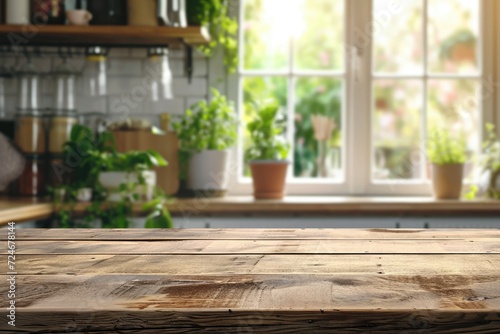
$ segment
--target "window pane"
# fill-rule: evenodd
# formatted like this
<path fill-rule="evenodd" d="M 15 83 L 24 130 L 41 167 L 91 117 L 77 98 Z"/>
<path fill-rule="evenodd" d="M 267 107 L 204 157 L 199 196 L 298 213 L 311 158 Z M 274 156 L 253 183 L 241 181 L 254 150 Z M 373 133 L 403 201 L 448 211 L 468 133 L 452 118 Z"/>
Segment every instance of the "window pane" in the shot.
<path fill-rule="evenodd" d="M 480 121 L 481 95 L 479 91 L 480 87 L 477 80 L 430 80 L 428 84 L 428 129 L 435 127 L 448 129 L 453 135 L 460 136 L 466 136 L 467 142 L 467 148 L 470 156 L 478 151 L 481 146 L 480 141 L 481 128 Z M 470 166 L 466 165 L 466 176 L 470 170 Z M 467 159 L 469 162 L 473 159 Z"/>
<path fill-rule="evenodd" d="M 296 17 L 284 13 L 284 2 L 280 0 L 245 0 L 245 21 L 242 25 L 244 32 L 244 59 L 243 64 L 245 69 L 261 70 L 266 69 L 271 70 L 287 69 L 289 62 L 289 43 L 290 29 L 295 25 Z M 286 3 L 286 8 L 293 8 L 295 5 Z"/>
<path fill-rule="evenodd" d="M 255 103 L 261 103 L 269 99 L 275 99 L 282 107 L 282 111 L 285 117 L 288 100 L 287 93 L 288 88 L 287 79 L 283 77 L 249 77 L 244 79 L 242 84 L 243 88 L 243 126 L 245 126 L 243 147 L 245 151 L 250 146 L 249 138 L 249 134 L 246 129 L 246 124 L 252 120 L 255 114 Z M 244 176 L 249 176 L 248 164 L 245 164 Z"/>
<path fill-rule="evenodd" d="M 295 64 L 298 69 L 315 70 L 321 69 L 330 70 L 340 70 L 343 68 L 344 22 L 344 0 L 308 0 L 299 2 L 299 9 L 302 17 L 300 22 L 296 22 L 297 26 L 295 32 L 297 39 L 295 46 L 296 61 Z"/>
<path fill-rule="evenodd" d="M 431 72 L 461 73 L 476 73 L 479 67 L 478 65 L 479 57 L 478 46 L 480 7 L 478 0 L 433 0 L 428 2 L 429 23 L 428 32 L 429 64 Z"/>
<path fill-rule="evenodd" d="M 423 73 L 423 52 L 422 48 L 423 42 L 423 0 L 402 1 L 382 0 L 375 0 L 373 8 L 373 19 L 374 39 L 373 48 L 374 66 L 375 72 L 396 73 Z M 367 25 L 363 34 L 364 38 L 370 38 L 370 32 Z"/>
<path fill-rule="evenodd" d="M 295 128 L 294 177 L 316 177 L 341 178 L 342 163 L 341 159 L 342 145 L 342 98 L 343 94 L 342 81 L 338 79 L 322 78 L 299 78 L 296 85 Z"/>
<path fill-rule="evenodd" d="M 422 82 L 417 80 L 375 80 L 373 89 L 374 101 L 373 133 L 374 147 L 374 161 L 373 176 L 374 180 L 397 179 L 421 179 L 421 173 L 421 125 L 421 116 L 423 99 Z"/>

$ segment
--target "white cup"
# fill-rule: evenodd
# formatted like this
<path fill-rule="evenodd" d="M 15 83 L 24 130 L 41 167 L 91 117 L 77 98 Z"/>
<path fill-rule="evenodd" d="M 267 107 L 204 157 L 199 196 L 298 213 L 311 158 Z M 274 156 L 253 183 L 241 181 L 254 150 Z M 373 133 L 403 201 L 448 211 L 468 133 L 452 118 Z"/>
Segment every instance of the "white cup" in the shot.
<path fill-rule="evenodd" d="M 91 13 L 86 10 L 81 9 L 79 10 L 70 10 L 66 11 L 66 17 L 69 25 L 74 25 L 85 26 L 89 24 L 93 17 Z"/>

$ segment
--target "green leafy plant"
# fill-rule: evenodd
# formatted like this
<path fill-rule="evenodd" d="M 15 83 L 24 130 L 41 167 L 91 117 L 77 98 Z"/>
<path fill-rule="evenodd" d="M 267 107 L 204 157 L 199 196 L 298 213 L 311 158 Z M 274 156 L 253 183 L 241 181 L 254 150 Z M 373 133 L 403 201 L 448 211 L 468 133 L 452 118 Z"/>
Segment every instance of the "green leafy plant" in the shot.
<path fill-rule="evenodd" d="M 188 17 L 190 24 L 198 24 L 203 26 L 207 26 L 212 40 L 206 45 L 200 46 L 199 49 L 206 55 L 210 57 L 218 45 L 222 46 L 224 50 L 224 63 L 229 73 L 233 73 L 236 69 L 238 62 L 238 44 L 237 39 L 238 24 L 236 20 L 230 16 L 228 2 L 230 0 L 187 0 L 187 7 Z"/>
<path fill-rule="evenodd" d="M 69 141 L 65 144 L 63 157 L 66 164 L 71 165 L 71 177 L 66 183 L 52 190 L 54 197 L 54 204 L 58 206 L 58 216 L 61 227 L 75 227 L 74 213 L 76 204 L 76 196 L 78 189 L 84 186 L 93 189 L 92 203 L 85 210 L 84 215 L 85 221 L 89 224 L 99 218 L 105 228 L 125 228 L 129 226 L 128 218 L 133 212 L 134 204 L 132 200 L 139 200 L 139 194 L 128 195 L 140 185 L 145 185 L 145 180 L 141 173 L 154 167 L 167 165 L 166 160 L 155 151 L 133 151 L 121 154 L 116 151 L 114 138 L 111 133 L 107 132 L 96 134 L 90 129 L 81 125 L 75 125 L 72 129 Z M 106 203 L 107 196 L 106 191 L 98 181 L 99 174 L 106 171 L 114 171 L 130 173 L 137 173 L 138 177 L 137 182 L 120 184 L 120 191 L 124 194 L 118 203 Z M 146 223 L 146 227 L 155 228 L 163 228 L 172 227 L 172 220 L 168 211 L 164 205 L 167 199 L 166 195 L 157 187 L 153 200 L 143 205 L 143 210 L 149 214 Z"/>
<path fill-rule="evenodd" d="M 111 133 L 107 132 L 93 134 L 95 133 L 89 128 L 78 124 L 73 126 L 70 135 L 69 141 L 64 144 L 62 158 L 65 165 L 70 166 L 70 170 L 69 174 L 70 178 L 68 183 L 72 186 L 66 190 L 73 188 L 92 187 L 97 181 L 100 170 L 100 155 L 106 152 L 114 150 L 115 144 L 114 138 Z"/>
<path fill-rule="evenodd" d="M 187 110 L 181 121 L 174 123 L 173 125 L 181 141 L 181 150 L 189 152 L 199 152 L 203 150 L 224 150 L 230 148 L 236 143 L 237 137 L 237 129 L 238 121 L 234 109 L 233 103 L 215 89 L 212 89 L 213 97 L 210 104 L 203 100 L 197 103 Z"/>
<path fill-rule="evenodd" d="M 481 157 L 480 161 L 480 165 L 483 170 L 489 170 L 493 172 L 500 172 L 500 141 L 497 137 L 495 131 L 495 126 L 490 123 L 486 125 L 487 136 L 487 140 L 483 144 L 483 148 L 484 152 Z"/>
<path fill-rule="evenodd" d="M 478 166 L 483 173 L 489 173 L 488 183 L 486 186 L 486 196 L 490 198 L 500 199 L 500 189 L 496 186 L 500 177 L 500 142 L 495 132 L 495 126 L 489 122 L 486 126 L 487 138 L 483 144 L 483 151 L 478 160 Z M 470 199 L 474 199 L 479 191 L 479 187 L 477 185 L 473 185 L 467 197 Z"/>
<path fill-rule="evenodd" d="M 430 136 L 427 149 L 429 158 L 432 163 L 437 165 L 452 164 L 463 164 L 466 160 L 466 149 L 465 134 L 459 138 L 454 138 L 445 130 L 436 128 L 432 128 L 430 132 Z"/>
<path fill-rule="evenodd" d="M 129 173 L 150 170 L 154 167 L 168 166 L 166 161 L 158 152 L 151 150 L 146 151 L 131 151 L 124 153 L 119 153 L 115 151 L 100 153 L 96 157 L 96 159 L 99 163 L 99 167 L 100 171 L 106 171 L 129 172 Z"/>
<path fill-rule="evenodd" d="M 284 131 L 284 120 L 279 118 L 279 104 L 274 101 L 270 101 L 265 103 L 262 107 L 255 105 L 255 119 L 247 124 L 247 129 L 250 135 L 250 139 L 251 143 L 245 154 L 247 161 L 256 160 L 284 160 L 288 155 L 289 147 L 282 135 Z"/>

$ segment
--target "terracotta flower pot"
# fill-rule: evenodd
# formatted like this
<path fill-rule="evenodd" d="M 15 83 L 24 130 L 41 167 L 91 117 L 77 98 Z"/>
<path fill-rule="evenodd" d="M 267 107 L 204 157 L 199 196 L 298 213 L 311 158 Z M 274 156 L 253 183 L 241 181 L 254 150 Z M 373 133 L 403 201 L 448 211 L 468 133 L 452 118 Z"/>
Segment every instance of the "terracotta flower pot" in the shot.
<path fill-rule="evenodd" d="M 251 161 L 250 164 L 253 180 L 254 194 L 255 199 L 282 199 L 286 193 L 284 192 L 287 170 L 289 163 L 288 161 L 269 160 L 267 161 Z"/>
<path fill-rule="evenodd" d="M 448 164 L 442 165 L 432 164 L 432 179 L 433 183 L 434 195 L 436 199 L 459 199 L 461 196 L 463 175 L 464 175 L 464 164 Z"/>

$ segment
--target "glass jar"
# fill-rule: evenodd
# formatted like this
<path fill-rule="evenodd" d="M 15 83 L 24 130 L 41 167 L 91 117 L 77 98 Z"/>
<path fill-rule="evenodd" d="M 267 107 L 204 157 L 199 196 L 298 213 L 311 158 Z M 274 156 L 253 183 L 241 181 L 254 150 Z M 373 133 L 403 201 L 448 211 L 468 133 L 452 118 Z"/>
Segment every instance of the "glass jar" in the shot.
<path fill-rule="evenodd" d="M 29 154 L 42 154 L 46 152 L 46 136 L 44 123 L 44 119 L 39 114 L 33 113 L 34 114 L 20 116 L 17 120 L 17 128 L 15 138 L 16 143 L 23 152 Z"/>
<path fill-rule="evenodd" d="M 19 110 L 28 111 L 38 110 L 40 107 L 40 78 L 38 73 L 33 63 L 29 60 L 21 69 L 17 74 L 18 80 L 18 102 L 17 106 Z"/>
<path fill-rule="evenodd" d="M 63 147 L 65 143 L 69 140 L 71 132 L 73 126 L 78 123 L 77 118 L 70 116 L 55 116 L 50 119 L 49 132 L 48 149 L 49 153 L 54 154 L 58 154 L 63 152 Z"/>
<path fill-rule="evenodd" d="M 25 156 L 26 161 L 24 169 L 22 174 L 16 182 L 17 189 L 17 193 L 22 196 L 32 196 L 36 197 L 44 195 L 45 189 L 45 159 L 43 155 L 36 155 L 29 155 Z"/>
<path fill-rule="evenodd" d="M 84 93 L 88 96 L 103 96 L 107 94 L 107 55 L 106 57 L 107 50 L 100 47 L 91 47 L 86 50 L 86 62 L 83 71 L 82 79 L 84 87 Z"/>
<path fill-rule="evenodd" d="M 75 111 L 76 107 L 75 99 L 76 93 L 76 73 L 65 61 L 52 72 L 54 78 L 55 84 L 54 97 L 54 108 L 56 111 L 56 113 L 64 113 L 71 112 Z"/>
<path fill-rule="evenodd" d="M 151 85 L 150 89 L 151 93 L 151 100 L 156 101 L 163 99 L 173 99 L 172 82 L 172 74 L 169 62 L 169 52 L 168 48 L 152 48 L 148 50 L 148 58 L 145 63 L 144 76 L 150 80 Z"/>

